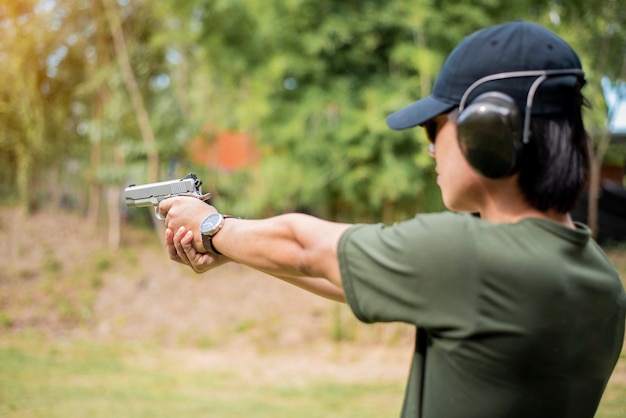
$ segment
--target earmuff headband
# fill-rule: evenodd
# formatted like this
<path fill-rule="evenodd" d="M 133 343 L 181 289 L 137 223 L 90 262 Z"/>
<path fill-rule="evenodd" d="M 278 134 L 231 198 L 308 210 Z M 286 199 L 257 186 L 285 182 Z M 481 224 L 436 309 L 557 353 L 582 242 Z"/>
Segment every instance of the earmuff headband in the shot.
<path fill-rule="evenodd" d="M 462 97 L 459 106 L 459 113 L 462 112 L 471 93 L 480 85 L 494 81 L 505 79 L 515 78 L 538 77 L 533 82 L 528 91 L 526 101 L 526 109 L 524 117 L 522 143 L 527 144 L 529 140 L 530 132 L 530 118 L 532 106 L 535 94 L 539 87 L 546 79 L 560 76 L 575 75 L 584 80 L 584 71 L 580 69 L 561 69 L 559 70 L 533 70 L 505 72 L 488 75 L 477 80 L 468 87 Z"/>

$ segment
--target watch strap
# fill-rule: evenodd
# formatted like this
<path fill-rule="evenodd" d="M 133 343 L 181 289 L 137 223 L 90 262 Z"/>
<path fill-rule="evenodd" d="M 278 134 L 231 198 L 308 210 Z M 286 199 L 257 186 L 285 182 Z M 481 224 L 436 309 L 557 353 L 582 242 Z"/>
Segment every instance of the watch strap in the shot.
<path fill-rule="evenodd" d="M 217 250 L 214 245 L 212 240 L 215 235 L 217 235 L 222 228 L 223 227 L 224 221 L 223 221 L 218 230 L 212 235 L 201 234 L 202 236 L 202 241 L 204 246 L 207 251 L 213 254 L 218 255 L 222 255 L 222 253 Z M 235 216 L 227 215 L 222 215 L 223 220 L 224 220 L 228 218 L 236 218 Z"/>

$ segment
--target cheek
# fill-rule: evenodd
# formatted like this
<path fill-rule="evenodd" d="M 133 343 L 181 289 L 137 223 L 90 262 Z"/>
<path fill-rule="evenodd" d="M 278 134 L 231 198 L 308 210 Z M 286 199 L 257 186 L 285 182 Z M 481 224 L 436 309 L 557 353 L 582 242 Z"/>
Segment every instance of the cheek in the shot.
<path fill-rule="evenodd" d="M 437 169 L 440 175 L 447 177 L 456 177 L 468 171 L 470 168 L 459 146 L 455 135 L 450 134 L 448 135 L 440 135 L 437 142 L 435 154 Z"/>
<path fill-rule="evenodd" d="M 474 203 L 480 195 L 480 176 L 474 171 L 466 160 L 461 151 L 455 136 L 453 136 L 443 138 L 436 150 L 436 155 L 438 178 L 438 184 L 441 190 L 443 202 L 448 209 L 458 211 L 474 211 Z"/>
<path fill-rule="evenodd" d="M 471 177 L 478 176 L 471 167 L 464 156 L 457 139 L 457 133 L 456 126 L 452 123 L 448 123 L 442 128 L 438 137 L 435 152 L 437 166 L 444 170 L 462 175 L 464 177 Z"/>

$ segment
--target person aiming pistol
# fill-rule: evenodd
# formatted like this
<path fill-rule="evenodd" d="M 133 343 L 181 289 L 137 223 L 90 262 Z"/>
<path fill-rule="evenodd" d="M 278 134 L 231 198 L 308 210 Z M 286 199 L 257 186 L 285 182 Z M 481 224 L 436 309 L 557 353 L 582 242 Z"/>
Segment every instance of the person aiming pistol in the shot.
<path fill-rule="evenodd" d="M 393 225 L 337 223 L 302 214 L 285 214 L 266 219 L 246 220 L 223 216 L 214 207 L 192 197 L 172 197 L 161 201 L 157 209 L 165 219 L 165 240 L 170 258 L 202 273 L 228 262 L 242 263 L 317 294 L 347 303 L 356 317 L 366 323 L 399 321 L 416 326 L 416 340 L 402 412 L 403 417 L 441 418 L 593 417 L 623 346 L 626 297 L 619 276 L 585 225 L 573 222 L 569 214 L 587 182 L 589 162 L 588 139 L 582 120 L 584 75 L 578 55 L 566 42 L 541 26 L 520 20 L 479 30 L 461 41 L 445 61 L 431 94 L 389 115 L 386 123 L 394 130 L 425 127 L 443 201 L 449 212 L 419 215 Z"/>

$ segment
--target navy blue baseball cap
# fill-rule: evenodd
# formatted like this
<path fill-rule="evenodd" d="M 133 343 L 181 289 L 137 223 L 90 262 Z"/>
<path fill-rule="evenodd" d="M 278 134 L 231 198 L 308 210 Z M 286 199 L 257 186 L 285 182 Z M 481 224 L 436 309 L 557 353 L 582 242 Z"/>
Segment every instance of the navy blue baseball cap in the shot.
<path fill-rule="evenodd" d="M 556 70 L 578 70 L 579 74 L 572 73 L 549 78 L 541 83 L 533 99 L 532 115 L 547 115 L 563 113 L 571 106 L 573 95 L 585 83 L 579 57 L 569 44 L 548 29 L 534 23 L 519 20 L 482 29 L 463 39 L 448 56 L 437 78 L 431 94 L 387 116 L 387 123 L 390 128 L 400 130 L 421 125 L 439 115 L 448 112 L 459 105 L 463 96 L 470 86 L 484 77 L 496 74 L 523 71 Z M 503 78 L 483 83 L 472 89 L 465 103 L 470 103 L 472 99 L 487 91 L 499 91 L 511 96 L 523 115 L 529 90 L 537 76 Z"/>

